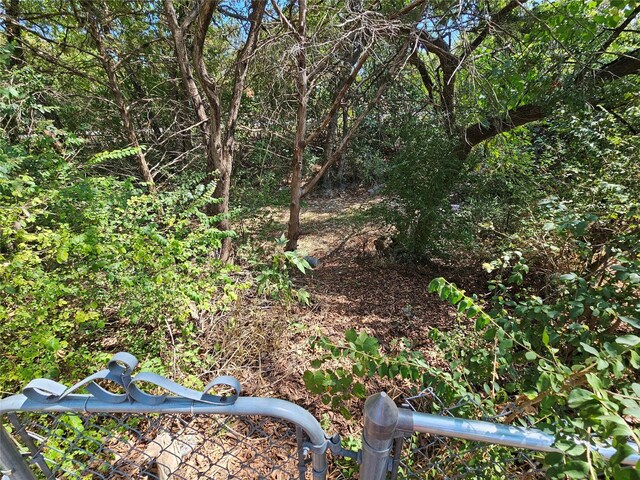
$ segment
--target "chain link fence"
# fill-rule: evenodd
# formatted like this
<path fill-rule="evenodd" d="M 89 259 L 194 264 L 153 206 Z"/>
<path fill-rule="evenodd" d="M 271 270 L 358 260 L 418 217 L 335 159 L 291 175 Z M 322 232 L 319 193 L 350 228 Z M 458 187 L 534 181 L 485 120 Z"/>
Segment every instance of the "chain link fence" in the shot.
<path fill-rule="evenodd" d="M 392 479 L 443 479 L 447 480 L 468 479 L 478 479 L 495 480 L 507 478 L 516 478 L 528 480 L 544 478 L 540 456 L 531 451 L 478 442 L 460 440 L 439 435 L 415 433 L 398 438 L 395 448 Z M 442 416 L 454 418 L 464 416 L 498 424 L 502 418 L 514 413 L 516 405 L 508 405 L 496 415 L 487 412 L 470 396 L 464 397 L 452 405 L 447 405 L 435 392 L 432 388 L 428 388 L 416 395 L 405 399 L 402 406 L 414 412 L 433 412 Z"/>
<path fill-rule="evenodd" d="M 534 479 L 544 478 L 544 474 L 539 463 L 533 459 L 529 453 L 509 448 L 483 444 L 476 442 L 467 442 L 438 436 L 414 434 L 403 442 L 404 447 L 400 461 L 392 476 L 393 479 L 443 479 L 447 480 L 468 479 L 500 480 L 505 478 Z"/>
<path fill-rule="evenodd" d="M 302 433 L 293 424 L 276 418 L 249 416 L 229 416 L 165 414 L 50 413 L 44 414 L 22 413 L 8 415 L 10 434 L 29 463 L 35 466 L 36 478 L 113 479 L 171 479 L 189 480 L 203 478 L 279 479 L 308 478 Z"/>

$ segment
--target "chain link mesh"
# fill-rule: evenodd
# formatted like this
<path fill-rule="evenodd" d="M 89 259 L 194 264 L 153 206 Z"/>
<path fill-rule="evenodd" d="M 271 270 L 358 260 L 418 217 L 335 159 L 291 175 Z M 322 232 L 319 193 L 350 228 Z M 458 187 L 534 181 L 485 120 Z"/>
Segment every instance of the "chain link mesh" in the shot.
<path fill-rule="evenodd" d="M 498 480 L 507 478 L 530 479 L 544 478 L 540 458 L 531 451 L 421 433 L 417 433 L 403 438 L 401 445 L 396 445 L 393 479 L 445 479 L 449 480 L 466 479 Z M 446 405 L 431 388 L 427 388 L 415 396 L 405 399 L 404 406 L 418 412 L 426 412 L 446 416 L 461 416 L 496 422 L 515 411 L 513 405 L 507 405 L 496 415 L 490 414 L 477 402 L 471 397 L 465 397 L 452 405 Z"/>
<path fill-rule="evenodd" d="M 302 446 L 304 440 L 302 432 L 288 422 L 270 417 L 158 414 L 51 413 L 43 414 L 20 413 L 7 415 L 9 422 L 2 419 L 26 460 L 33 465 L 36 478 L 56 479 L 61 478 L 94 479 L 194 479 L 201 478 L 224 479 L 310 479 Z"/>

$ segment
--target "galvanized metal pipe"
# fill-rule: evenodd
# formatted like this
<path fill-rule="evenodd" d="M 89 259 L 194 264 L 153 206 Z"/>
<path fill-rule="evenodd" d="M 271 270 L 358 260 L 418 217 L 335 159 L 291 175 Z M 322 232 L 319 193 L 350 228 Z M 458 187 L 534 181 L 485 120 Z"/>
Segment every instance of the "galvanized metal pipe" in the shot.
<path fill-rule="evenodd" d="M 554 447 L 555 438 L 537 429 L 529 429 L 481 421 L 442 416 L 424 413 L 420 413 L 405 409 L 399 409 L 398 430 L 406 432 L 417 432 L 493 444 L 544 452 L 560 452 L 560 450 Z M 610 459 L 616 452 L 615 448 L 595 445 L 590 445 L 582 440 L 576 439 L 576 444 L 581 444 L 596 451 L 606 459 Z M 624 459 L 622 463 L 628 465 L 635 465 L 640 459 L 640 455 L 636 453 Z M 630 444 L 633 448 L 637 450 L 637 446 Z"/>
<path fill-rule="evenodd" d="M 10 480 L 36 480 L 33 474 L 17 449 L 9 435 L 0 423 L 0 473 L 3 479 L 6 478 Z"/>
<path fill-rule="evenodd" d="M 389 396 L 383 392 L 367 397 L 364 408 L 364 427 L 362 437 L 362 461 L 360 469 L 360 480 L 382 480 L 386 478 L 398 417 L 398 408 Z"/>
<path fill-rule="evenodd" d="M 301 407 L 288 401 L 272 398 L 239 397 L 234 403 L 227 405 L 213 405 L 177 397 L 169 397 L 161 404 L 153 405 L 136 402 L 111 403 L 99 400 L 90 395 L 82 395 L 72 394 L 54 403 L 40 403 L 29 399 L 22 394 L 0 399 L 0 415 L 19 411 L 26 412 L 129 413 L 213 414 L 220 415 L 245 416 L 252 415 L 274 417 L 288 421 L 301 428 L 308 436 L 313 446 L 323 447 L 328 437 L 313 415 Z M 313 480 L 322 480 L 326 479 L 327 465 L 326 453 L 312 452 Z"/>

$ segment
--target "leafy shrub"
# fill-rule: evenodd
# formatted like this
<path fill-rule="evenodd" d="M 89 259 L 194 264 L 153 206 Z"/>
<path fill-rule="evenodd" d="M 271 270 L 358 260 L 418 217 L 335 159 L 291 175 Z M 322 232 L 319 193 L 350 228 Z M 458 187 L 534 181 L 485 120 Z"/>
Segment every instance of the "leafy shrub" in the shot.
<path fill-rule="evenodd" d="M 496 414 L 507 404 L 515 404 L 515 409 L 504 421 L 534 425 L 556 436 L 556 444 L 566 455 L 546 454 L 546 475 L 551 478 L 587 478 L 605 474 L 607 478 L 637 478 L 637 471 L 620 465 L 620 461 L 631 452 L 628 441 L 640 448 L 640 385 L 637 374 L 640 364 L 640 305 L 637 294 L 640 283 L 640 261 L 637 250 L 640 239 L 639 207 L 625 193 L 624 187 L 605 187 L 607 213 L 593 209 L 588 213 L 579 213 L 556 201 L 544 201 L 539 222 L 556 256 L 571 254 L 570 266 L 577 270 L 554 273 L 545 277 L 546 285 L 540 286 L 540 279 L 530 282 L 531 271 L 521 250 L 506 251 L 497 259 L 484 265 L 496 276 L 489 286 L 491 294 L 485 305 L 441 277 L 432 281 L 428 289 L 455 306 L 460 315 L 475 322 L 475 330 L 458 336 L 431 330 L 440 354 L 450 366 L 448 370 L 435 369 L 402 341 L 396 352 L 383 352 L 377 340 L 363 332 L 347 331 L 345 343 L 335 344 L 323 338 L 315 342 L 325 353 L 312 365 L 317 369 L 331 359 L 342 359 L 341 367 L 305 372 L 306 387 L 339 409 L 352 397 L 361 398 L 366 395 L 362 379 L 373 376 L 408 379 L 422 386 L 431 386 L 439 397 L 451 404 L 468 394 L 487 411 Z M 572 440 L 577 437 L 595 443 L 610 442 L 619 452 L 608 462 Z"/>
<path fill-rule="evenodd" d="M 290 268 L 294 268 L 304 274 L 312 267 L 300 252 L 296 251 L 278 251 L 272 255 L 271 261 L 267 266 L 258 261 L 258 268 L 260 272 L 256 278 L 258 294 L 277 299 L 288 301 L 295 299 L 302 304 L 309 305 L 309 293 L 303 288 L 295 289 L 290 273 Z M 283 234 L 280 238 L 276 240 L 279 250 L 283 249 L 286 244 L 286 239 Z"/>
<path fill-rule="evenodd" d="M 500 218 L 505 209 L 487 208 L 484 229 L 502 240 L 493 243 L 495 258 L 483 265 L 494 277 L 483 300 L 438 277 L 428 288 L 456 308 L 461 318 L 462 333 L 430 331 L 439 355 L 450 367 L 444 370 L 432 367 L 402 339 L 384 351 L 376 340 L 365 333 L 347 332 L 345 342 L 334 343 L 322 338 L 315 342 L 323 354 L 305 374 L 306 387 L 337 408 L 365 395 L 365 379 L 374 376 L 411 380 L 417 386 L 430 386 L 449 405 L 468 395 L 488 413 L 497 414 L 509 403 L 516 407 L 503 421 L 540 428 L 554 435 L 561 454 L 547 454 L 545 474 L 550 478 L 639 478 L 637 469 L 622 467 L 619 461 L 631 452 L 628 442 L 640 448 L 640 384 L 637 379 L 640 366 L 640 252 L 640 226 L 638 138 L 626 134 L 609 114 L 597 112 L 577 118 L 563 111 L 555 121 L 513 150 L 526 153 L 508 168 L 531 178 L 515 181 L 509 189 L 517 220 L 507 227 Z M 424 220 L 436 226 L 450 200 L 437 185 L 423 186 L 403 180 L 414 166 L 409 162 L 398 167 L 397 188 L 407 189 L 400 207 L 409 232 Z M 609 462 L 573 441 L 576 437 L 595 443 L 610 443 L 619 452 Z M 497 154 L 489 149 L 475 154 L 489 156 L 493 168 L 508 160 L 507 150 Z M 482 182 L 476 182 L 469 199 L 479 202 Z M 427 234 L 415 245 L 435 245 Z M 448 236 L 452 227 L 443 225 L 437 234 Z M 451 172 L 463 180 L 476 174 Z M 502 177 L 504 184 L 517 178 L 509 174 Z M 526 188 L 525 194 L 517 194 L 518 184 Z M 425 169 L 423 181 L 433 183 Z M 486 178 L 500 179 L 496 170 Z M 433 158 L 446 154 L 444 146 Z M 432 175 L 447 175 L 436 168 Z M 473 411 L 461 411 L 459 415 L 473 415 Z M 452 191 L 462 191 L 459 183 Z M 470 319 L 474 327 L 465 327 Z"/>
<path fill-rule="evenodd" d="M 41 376 L 75 380 L 109 351 L 124 347 L 143 358 L 148 355 L 160 357 L 166 353 L 166 341 L 171 336 L 175 350 L 195 349 L 196 324 L 191 320 L 195 312 L 214 312 L 235 301 L 238 288 L 249 288 L 233 279 L 233 267 L 221 265 L 214 254 L 227 232 L 221 232 L 215 227 L 216 219 L 202 214 L 202 208 L 210 199 L 212 192 L 193 182 L 174 191 L 153 196 L 145 193 L 130 180 L 83 175 L 78 166 L 48 150 L 32 151 L 23 146 L 4 143 L 0 147 L 0 278 L 2 300 L 0 308 L 0 334 L 3 338 L 0 372 L 3 391 L 14 390 L 26 380 Z"/>

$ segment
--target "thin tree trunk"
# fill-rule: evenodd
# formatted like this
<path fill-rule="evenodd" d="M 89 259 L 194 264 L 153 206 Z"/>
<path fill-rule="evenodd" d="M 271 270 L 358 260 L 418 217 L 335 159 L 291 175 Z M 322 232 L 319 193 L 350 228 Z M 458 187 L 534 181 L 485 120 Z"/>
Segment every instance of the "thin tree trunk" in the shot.
<path fill-rule="evenodd" d="M 219 87 L 209 73 L 203 55 L 205 38 L 218 2 L 210 1 L 196 6 L 197 10 L 179 25 L 172 0 L 164 0 L 165 11 L 174 42 L 174 47 L 180 70 L 183 85 L 191 101 L 199 121 L 205 147 L 206 157 L 207 184 L 216 181 L 214 196 L 221 201 L 207 206 L 207 214 L 212 215 L 220 215 L 218 229 L 225 231 L 229 230 L 229 200 L 235 141 L 235 132 L 247 74 L 251 58 L 255 50 L 266 5 L 266 0 L 253 0 L 249 17 L 251 24 L 247 38 L 236 59 L 233 88 L 224 132 L 222 123 L 222 110 L 219 94 Z M 199 90 L 193 77 L 185 40 L 185 30 L 195 21 L 196 26 L 192 55 L 196 75 L 209 103 L 208 116 Z M 223 239 L 220 257 L 223 261 L 227 261 L 231 252 L 231 237 Z"/>
<path fill-rule="evenodd" d="M 4 23 L 6 34 L 7 43 L 13 45 L 14 49 L 8 63 L 9 70 L 22 66 L 24 59 L 24 52 L 20 40 L 22 32 L 19 21 L 20 7 L 19 0 L 9 0 L 5 5 L 7 19 Z M 17 143 L 19 139 L 18 123 L 15 115 L 10 115 L 5 126 L 10 143 Z"/>
<path fill-rule="evenodd" d="M 201 96 L 196 84 L 189 59 L 188 51 L 184 37 L 184 27 L 178 24 L 177 16 L 173 4 L 173 0 L 164 0 L 164 6 L 169 28 L 172 34 L 177 62 L 180 70 L 182 84 L 195 111 L 199 124 L 199 128 L 203 136 L 205 146 L 208 140 L 208 133 L 207 126 L 208 116 Z"/>
<path fill-rule="evenodd" d="M 144 154 L 141 149 L 136 132 L 131 120 L 128 106 L 125 100 L 116 75 L 116 66 L 104 43 L 104 40 L 100 28 L 99 20 L 92 4 L 85 1 L 83 5 L 85 9 L 88 30 L 94 41 L 98 49 L 100 61 L 108 79 L 108 85 L 120 113 L 121 120 L 130 145 L 137 149 L 136 158 L 142 179 L 146 182 L 150 191 L 155 193 L 155 184 L 149 168 Z"/>
<path fill-rule="evenodd" d="M 5 7 L 6 15 L 8 19 L 5 23 L 6 39 L 8 44 L 13 44 L 14 49 L 8 64 L 9 68 L 20 66 L 24 63 L 24 54 L 23 47 L 21 43 L 21 39 L 22 29 L 19 22 L 20 12 L 20 7 L 19 0 L 10 0 L 5 3 Z"/>
<path fill-rule="evenodd" d="M 340 185 L 344 185 L 345 181 L 344 174 L 345 167 L 345 163 L 343 155 L 338 155 L 338 158 L 336 159 L 337 167 L 337 173 L 338 181 Z M 348 134 L 349 128 L 349 112 L 346 107 L 342 109 L 342 138 L 346 138 Z"/>
<path fill-rule="evenodd" d="M 287 238 L 288 242 L 286 248 L 291 251 L 296 249 L 300 233 L 300 217 L 302 190 L 302 176 L 303 158 L 305 147 L 308 88 L 306 43 L 306 0 L 298 0 L 299 11 L 298 26 L 299 46 L 297 56 L 297 79 L 296 77 L 298 102 L 297 115 L 297 122 L 294 143 L 291 182 L 291 199 Z"/>
<path fill-rule="evenodd" d="M 329 159 L 325 162 L 321 168 L 303 187 L 301 192 L 302 198 L 313 190 L 331 166 L 339 160 L 362 123 L 370 112 L 377 104 L 379 100 L 388 87 L 394 77 L 403 65 L 404 53 L 408 47 L 409 43 L 405 42 L 398 53 L 394 57 L 386 69 L 387 74 L 387 78 L 382 80 L 376 91 L 363 110 L 354 120 Z"/>
<path fill-rule="evenodd" d="M 325 161 L 328 161 L 331 157 L 335 148 L 335 136 L 337 131 L 338 121 L 338 113 L 340 112 L 335 112 L 328 126 L 327 131 L 327 135 L 325 143 L 324 153 Z M 331 171 L 323 178 L 323 187 L 331 191 L 333 182 L 333 176 Z M 336 172 L 336 178 L 338 175 Z"/>
<path fill-rule="evenodd" d="M 222 198 L 222 202 L 214 204 L 215 212 L 223 215 L 220 227 L 223 231 L 229 229 L 229 207 L 231 178 L 233 166 L 235 145 L 235 134 L 237 126 L 237 120 L 239 113 L 247 74 L 251 58 L 256 48 L 263 16 L 266 6 L 266 0 L 252 0 L 251 5 L 251 12 L 248 19 L 251 23 L 246 42 L 238 53 L 235 64 L 233 89 L 229 107 L 220 166 L 220 178 L 216 190 L 218 198 Z M 231 251 L 231 238 L 227 237 L 223 241 L 221 257 L 225 261 L 229 258 Z"/>

